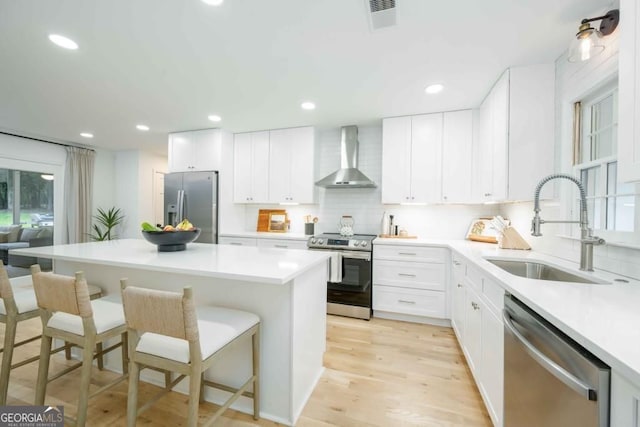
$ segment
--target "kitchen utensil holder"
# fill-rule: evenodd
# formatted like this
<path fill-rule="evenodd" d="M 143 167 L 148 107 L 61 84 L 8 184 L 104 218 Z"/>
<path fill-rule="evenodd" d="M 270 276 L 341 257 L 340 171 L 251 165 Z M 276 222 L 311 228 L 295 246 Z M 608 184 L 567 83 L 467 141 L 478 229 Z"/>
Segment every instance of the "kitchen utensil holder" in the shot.
<path fill-rule="evenodd" d="M 511 226 L 508 226 L 503 229 L 501 237 L 499 240 L 499 248 L 509 249 L 530 250 L 531 248 L 530 246 L 518 232 Z"/>
<path fill-rule="evenodd" d="M 305 235 L 314 235 L 314 228 L 315 224 L 313 223 L 305 223 L 304 226 L 305 224 L 304 230 L 305 228 Z"/>

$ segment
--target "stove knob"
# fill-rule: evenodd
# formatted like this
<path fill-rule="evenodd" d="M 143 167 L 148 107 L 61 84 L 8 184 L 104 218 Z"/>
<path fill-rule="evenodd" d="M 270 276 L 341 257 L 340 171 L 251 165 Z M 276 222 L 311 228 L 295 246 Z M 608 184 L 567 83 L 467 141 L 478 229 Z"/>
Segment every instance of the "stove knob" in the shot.
<path fill-rule="evenodd" d="M 363 240 L 361 243 L 362 248 L 363 247 L 366 247 L 368 243 L 368 242 Z"/>
<path fill-rule="evenodd" d="M 312 244 L 315 244 L 317 240 L 316 238 L 312 238 L 311 241 Z"/>
<path fill-rule="evenodd" d="M 324 241 L 321 237 L 319 240 L 318 238 L 318 244 L 322 245 L 323 243 L 324 245 Z"/>
<path fill-rule="evenodd" d="M 357 241 L 354 241 L 353 245 L 357 247 L 358 245 L 359 247 L 360 242 L 356 240 Z"/>

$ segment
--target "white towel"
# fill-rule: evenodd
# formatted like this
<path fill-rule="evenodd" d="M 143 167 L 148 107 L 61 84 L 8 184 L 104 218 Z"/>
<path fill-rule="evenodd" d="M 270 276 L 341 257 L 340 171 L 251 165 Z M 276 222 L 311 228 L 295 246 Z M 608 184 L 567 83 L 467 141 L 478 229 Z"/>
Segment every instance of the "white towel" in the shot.
<path fill-rule="evenodd" d="M 328 277 L 329 277 L 328 281 L 331 283 L 340 283 L 342 280 L 342 254 L 339 252 L 331 252 L 330 256 L 331 256 L 329 264 L 329 270 Z"/>

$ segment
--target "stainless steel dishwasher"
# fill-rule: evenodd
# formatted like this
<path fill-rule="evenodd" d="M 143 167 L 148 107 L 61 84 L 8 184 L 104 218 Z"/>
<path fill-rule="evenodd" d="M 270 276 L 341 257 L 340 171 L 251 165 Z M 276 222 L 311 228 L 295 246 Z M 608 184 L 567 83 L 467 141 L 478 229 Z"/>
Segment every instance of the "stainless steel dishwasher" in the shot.
<path fill-rule="evenodd" d="M 609 426 L 609 408 L 610 368 L 600 360 L 516 298 L 506 294 L 503 314 L 504 322 L 504 427 L 593 427 Z"/>

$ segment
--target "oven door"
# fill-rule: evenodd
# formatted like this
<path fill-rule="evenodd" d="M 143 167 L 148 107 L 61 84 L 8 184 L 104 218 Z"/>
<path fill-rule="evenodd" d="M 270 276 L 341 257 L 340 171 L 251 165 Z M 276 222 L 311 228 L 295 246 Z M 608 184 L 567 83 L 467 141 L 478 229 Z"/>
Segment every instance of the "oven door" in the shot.
<path fill-rule="evenodd" d="M 328 289 L 335 291 L 360 292 L 359 293 L 367 292 L 371 285 L 371 252 L 341 251 L 334 254 L 339 256 L 338 264 L 340 272 L 336 275 L 334 270 L 332 270 L 330 276 L 333 280 L 329 280 Z M 333 259 L 332 267 L 335 267 L 336 263 Z"/>

